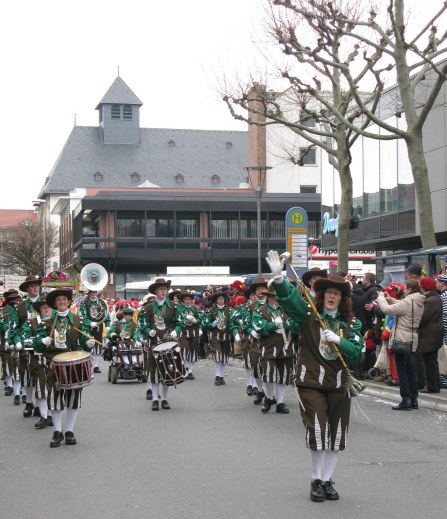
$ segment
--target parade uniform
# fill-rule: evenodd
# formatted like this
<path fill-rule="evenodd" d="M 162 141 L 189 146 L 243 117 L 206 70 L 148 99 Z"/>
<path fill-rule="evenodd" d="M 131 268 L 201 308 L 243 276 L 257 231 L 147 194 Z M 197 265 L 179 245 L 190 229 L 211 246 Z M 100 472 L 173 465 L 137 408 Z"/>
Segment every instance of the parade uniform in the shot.
<path fill-rule="evenodd" d="M 21 388 L 24 384 L 24 376 L 26 361 L 27 357 L 23 349 L 20 332 L 19 319 L 17 308 L 18 305 L 22 300 L 20 296 L 12 295 L 6 299 L 8 302 L 8 312 L 7 321 L 8 325 L 7 336 L 7 340 L 9 345 L 11 365 L 11 371 L 13 383 L 14 405 L 20 405 L 20 398 Z"/>
<path fill-rule="evenodd" d="M 140 366 L 139 356 L 141 352 L 142 343 L 140 341 L 140 333 L 134 320 L 127 321 L 124 317 L 122 319 L 114 321 L 107 334 L 107 338 L 110 342 L 113 354 L 118 354 L 123 363 L 127 366 L 137 365 Z M 130 315 L 133 317 L 134 310 L 127 308 L 123 310 L 124 315 Z M 129 354 L 120 354 L 120 350 L 125 350 Z"/>
<path fill-rule="evenodd" d="M 14 300 L 20 297 L 16 290 L 10 290 L 4 293 L 5 300 L 2 305 L 1 319 L 0 324 L 1 333 L 2 357 L 2 367 L 6 384 L 5 389 L 5 396 L 12 395 L 14 391 L 13 386 L 13 377 L 14 373 L 13 360 L 14 343 L 12 338 L 10 338 L 10 327 L 11 329 L 10 314 L 12 311 L 11 305 Z"/>
<path fill-rule="evenodd" d="M 94 370 L 95 373 L 100 373 L 99 362 L 99 358 L 102 353 L 103 333 L 103 326 L 105 326 L 107 331 L 110 326 L 110 315 L 107 303 L 106 301 L 97 297 L 92 298 L 90 295 L 93 290 L 89 290 L 87 296 L 79 303 L 79 314 L 81 317 L 85 327 L 89 326 L 90 330 L 89 333 L 96 342 L 93 350 Z"/>

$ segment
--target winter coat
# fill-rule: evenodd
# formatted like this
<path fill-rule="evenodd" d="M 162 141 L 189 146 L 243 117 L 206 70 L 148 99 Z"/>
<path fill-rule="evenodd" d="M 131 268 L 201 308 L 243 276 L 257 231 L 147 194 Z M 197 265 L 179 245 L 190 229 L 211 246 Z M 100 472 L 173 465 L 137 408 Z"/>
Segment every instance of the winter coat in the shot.
<path fill-rule="evenodd" d="M 397 316 L 391 331 L 390 344 L 395 340 L 402 341 L 413 341 L 413 351 L 416 351 L 418 343 L 418 330 L 420 322 L 424 309 L 425 296 L 420 293 L 411 293 L 399 301 L 395 299 L 391 298 L 386 299 L 382 292 L 379 292 L 377 302 L 382 312 L 387 315 L 392 315 Z"/>
<path fill-rule="evenodd" d="M 419 337 L 418 352 L 425 353 L 436 351 L 441 348 L 443 341 L 444 326 L 443 325 L 443 312 L 441 300 L 436 290 L 435 290 L 424 293 L 425 297 L 424 310 L 419 327 Z"/>

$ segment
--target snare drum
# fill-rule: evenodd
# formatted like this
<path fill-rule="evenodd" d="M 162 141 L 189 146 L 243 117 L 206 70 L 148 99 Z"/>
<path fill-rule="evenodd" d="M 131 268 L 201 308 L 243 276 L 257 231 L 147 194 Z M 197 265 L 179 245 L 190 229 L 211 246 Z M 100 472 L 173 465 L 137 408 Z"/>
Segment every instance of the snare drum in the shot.
<path fill-rule="evenodd" d="M 60 354 L 55 356 L 52 361 L 54 365 L 56 376 L 56 384 L 59 389 L 66 389 L 64 390 L 77 389 L 91 384 L 94 382 L 94 378 L 92 374 L 92 363 L 91 356 L 89 353 L 81 351 L 74 351 Z"/>
<path fill-rule="evenodd" d="M 158 373 L 159 380 L 167 386 L 172 386 L 182 383 L 186 377 L 186 370 L 184 365 L 180 347 L 176 341 L 168 341 L 157 345 L 152 349 Z"/>

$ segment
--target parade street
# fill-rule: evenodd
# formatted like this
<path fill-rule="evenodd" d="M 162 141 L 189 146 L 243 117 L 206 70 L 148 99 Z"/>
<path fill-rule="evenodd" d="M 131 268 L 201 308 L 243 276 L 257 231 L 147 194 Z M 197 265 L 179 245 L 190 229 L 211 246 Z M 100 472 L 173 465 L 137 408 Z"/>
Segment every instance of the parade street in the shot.
<path fill-rule="evenodd" d="M 447 425 L 447 414 L 424 408 L 408 412 L 391 411 L 391 402 L 368 395 L 359 396 L 353 404 L 347 451 L 341 453 L 333 479 L 340 496 L 340 501 L 316 503 L 309 500 L 310 455 L 307 450 L 295 390 L 288 388 L 285 400 L 290 409 L 290 415 L 275 414 L 275 406 L 264 416 L 251 397 L 245 396 L 245 372 L 235 360 L 226 370 L 226 386 L 215 387 L 212 360 L 201 360 L 197 366 L 194 381 L 187 381 L 169 390 L 168 399 L 172 410 L 151 411 L 151 403 L 145 399 L 146 385 L 135 381 L 107 383 L 107 364 L 102 361 L 102 373 L 95 375 L 95 383 L 84 390 L 75 432 L 78 444 L 50 449 L 51 428 L 36 431 L 34 424 L 39 418 L 23 418 L 23 405 L 13 406 L 13 397 L 0 396 L 1 472 L 1 490 L 0 507 L 2 517 L 38 518 L 69 517 L 79 519 L 103 517 L 108 518 L 181 518 L 203 519 L 318 518 L 345 519 L 362 517 L 401 518 L 442 517 L 445 513 Z"/>

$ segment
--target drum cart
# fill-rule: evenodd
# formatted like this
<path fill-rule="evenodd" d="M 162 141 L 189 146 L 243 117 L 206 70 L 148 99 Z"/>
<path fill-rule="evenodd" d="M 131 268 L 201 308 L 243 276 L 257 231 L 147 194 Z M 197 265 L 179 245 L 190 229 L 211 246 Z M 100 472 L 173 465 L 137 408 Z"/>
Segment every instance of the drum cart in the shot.
<path fill-rule="evenodd" d="M 137 349 L 130 343 L 126 343 L 122 344 L 118 343 L 110 342 L 103 354 L 104 360 L 110 361 L 108 372 L 108 381 L 115 385 L 118 380 L 137 380 L 144 383 L 147 382 L 147 377 L 143 369 L 142 353 L 141 349 Z M 133 362 L 136 356 L 138 362 Z M 115 346 L 117 350 L 112 350 L 113 346 Z"/>

